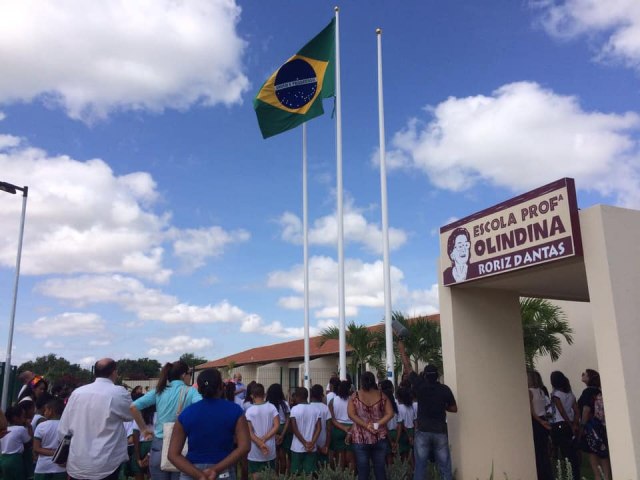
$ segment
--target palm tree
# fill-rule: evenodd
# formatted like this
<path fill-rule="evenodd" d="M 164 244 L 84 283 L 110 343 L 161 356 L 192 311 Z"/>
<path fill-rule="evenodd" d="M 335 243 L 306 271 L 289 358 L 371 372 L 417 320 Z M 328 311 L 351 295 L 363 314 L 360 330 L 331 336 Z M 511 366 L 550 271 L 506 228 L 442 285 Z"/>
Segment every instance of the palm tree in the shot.
<path fill-rule="evenodd" d="M 360 367 L 368 363 L 379 372 L 384 372 L 385 368 L 382 361 L 382 354 L 384 347 L 384 340 L 382 332 L 371 329 L 364 325 L 356 325 L 353 321 L 347 326 L 346 333 L 346 342 L 352 349 L 350 356 L 352 366 L 348 369 L 355 379 Z M 338 327 L 327 327 L 321 333 L 318 343 L 320 347 L 328 340 L 339 339 L 339 332 Z"/>
<path fill-rule="evenodd" d="M 442 345 L 440 324 L 430 321 L 425 317 L 419 317 L 408 319 L 403 313 L 395 311 L 392 315 L 393 320 L 398 321 L 408 329 L 409 333 L 403 341 L 408 357 L 412 361 L 414 370 L 418 372 L 419 366 L 419 362 L 436 365 L 441 372 L 442 370 Z M 400 361 L 396 361 L 396 365 L 401 365 Z"/>
<path fill-rule="evenodd" d="M 570 346 L 573 342 L 573 330 L 570 326 L 562 309 L 548 300 L 536 298 L 526 298 L 520 300 L 520 306 L 522 321 L 526 365 L 528 369 L 535 369 L 536 358 L 542 356 L 549 355 L 552 361 L 557 361 L 562 352 L 562 337 Z"/>

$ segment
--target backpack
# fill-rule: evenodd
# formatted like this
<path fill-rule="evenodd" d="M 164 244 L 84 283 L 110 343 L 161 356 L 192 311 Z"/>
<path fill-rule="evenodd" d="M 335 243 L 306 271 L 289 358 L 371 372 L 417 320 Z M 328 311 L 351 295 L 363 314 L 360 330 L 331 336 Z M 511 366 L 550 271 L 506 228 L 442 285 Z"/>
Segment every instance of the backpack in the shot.
<path fill-rule="evenodd" d="M 593 412 L 593 416 L 602 422 L 603 425 L 606 425 L 604 408 L 603 397 L 601 391 L 595 395 L 594 400 Z"/>

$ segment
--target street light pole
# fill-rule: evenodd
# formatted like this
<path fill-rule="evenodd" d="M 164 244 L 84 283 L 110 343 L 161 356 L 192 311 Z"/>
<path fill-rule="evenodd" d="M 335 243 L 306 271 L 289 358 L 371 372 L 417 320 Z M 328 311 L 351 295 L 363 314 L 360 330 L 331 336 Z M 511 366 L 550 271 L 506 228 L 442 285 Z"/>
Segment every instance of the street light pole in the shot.
<path fill-rule="evenodd" d="M 20 187 L 4 182 L 0 182 L 0 190 L 13 194 L 17 194 L 17 191 L 21 191 L 23 195 L 22 210 L 19 234 L 14 286 L 12 307 L 11 311 L 7 346 L 5 366 L 4 370 L 2 396 L 0 404 L 3 411 L 6 411 L 8 400 L 9 381 L 11 370 L 11 356 L 15 318 L 17 299 L 19 279 L 23 238 L 26 210 L 26 205 L 28 194 L 28 186 Z"/>

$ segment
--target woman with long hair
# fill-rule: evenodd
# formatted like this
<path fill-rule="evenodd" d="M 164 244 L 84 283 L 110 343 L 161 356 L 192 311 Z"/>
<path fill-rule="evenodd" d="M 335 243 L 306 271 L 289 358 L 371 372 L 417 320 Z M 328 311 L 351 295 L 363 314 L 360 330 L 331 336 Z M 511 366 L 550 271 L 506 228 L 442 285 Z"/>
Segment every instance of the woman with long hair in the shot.
<path fill-rule="evenodd" d="M 388 442 L 387 438 L 388 432 L 386 423 L 393 418 L 394 413 L 390 402 L 385 394 L 378 390 L 375 378 L 372 372 L 365 372 L 361 375 L 359 388 L 350 398 L 348 404 L 348 415 L 353 422 L 352 439 L 358 474 L 358 480 L 369 480 L 371 463 L 376 480 L 387 480 L 385 467 Z"/>
<path fill-rule="evenodd" d="M 284 475 L 288 469 L 288 457 L 287 450 L 291 447 L 292 435 L 289 439 L 288 446 L 286 445 L 287 433 L 290 433 L 290 407 L 286 400 L 281 384 L 275 383 L 268 387 L 266 395 L 266 401 L 274 405 L 278 411 L 280 426 L 276 436 L 277 467 L 277 472 Z"/>
<path fill-rule="evenodd" d="M 352 472 L 355 468 L 354 463 L 353 450 L 350 431 L 353 425 L 353 421 L 349 418 L 348 411 L 348 403 L 351 390 L 351 382 L 347 380 L 342 380 L 339 385 L 335 396 L 330 402 L 328 406 L 332 417 L 331 419 L 332 423 L 330 449 L 334 454 L 336 458 L 336 465 L 343 469 L 348 467 Z"/>
<path fill-rule="evenodd" d="M 394 455 L 398 450 L 398 406 L 394 394 L 394 390 L 393 381 L 385 379 L 379 383 L 379 387 L 382 393 L 385 394 L 392 407 L 394 414 L 387 424 L 388 435 L 387 464 L 390 465 L 393 463 Z"/>
<path fill-rule="evenodd" d="M 197 379 L 198 391 L 204 400 L 186 408 L 180 415 L 175 423 L 167 458 L 182 472 L 181 480 L 206 480 L 219 478 L 223 476 L 229 480 L 236 480 L 236 463 L 249 452 L 251 443 L 249 427 L 241 407 L 223 398 L 223 383 L 221 373 L 216 369 L 206 369 L 201 372 Z M 186 457 L 182 455 L 182 450 L 187 439 L 189 447 Z M 234 446 L 234 436 L 236 441 Z"/>
<path fill-rule="evenodd" d="M 600 375 L 596 370 L 586 369 L 582 374 L 582 381 L 586 386 L 577 402 L 580 413 L 580 443 L 582 451 L 588 454 L 590 464 L 596 478 L 599 478 L 601 469 L 604 475 L 604 480 L 611 480 L 612 476 L 606 427 L 606 422 L 604 414 L 604 406 L 602 397 Z"/>
<path fill-rule="evenodd" d="M 539 373 L 535 371 L 528 371 L 527 374 L 530 404 L 530 411 L 532 422 L 533 435 L 537 475 L 538 480 L 553 480 L 553 476 L 551 463 L 549 455 L 549 434 L 551 426 L 547 417 L 547 406 L 550 402 L 548 397 L 545 393 L 546 389 L 542 383 Z"/>
<path fill-rule="evenodd" d="M 580 480 L 580 464 L 578 451 L 574 440 L 578 437 L 579 415 L 576 399 L 572 392 L 569 379 L 560 371 L 553 371 L 550 376 L 550 380 L 552 388 L 551 397 L 552 416 L 551 421 L 551 438 L 555 449 L 559 449 L 561 464 L 564 465 L 566 459 L 570 462 L 572 469 L 572 475 L 574 480 Z"/>
<path fill-rule="evenodd" d="M 37 401 L 48 389 L 48 382 L 41 376 L 35 375 L 26 385 L 18 399 L 18 403 L 25 401 L 32 401 L 35 405 Z"/>
<path fill-rule="evenodd" d="M 134 415 L 138 415 L 141 410 L 154 406 L 156 407 L 156 422 L 154 428 L 154 436 L 151 447 L 149 466 L 152 480 L 179 480 L 179 473 L 162 471 L 160 467 L 161 462 L 163 439 L 163 424 L 176 421 L 177 415 L 189 406 L 201 400 L 202 396 L 194 389 L 189 386 L 191 382 L 191 375 L 189 367 L 185 362 L 179 360 L 172 363 L 166 363 L 162 368 L 156 388 L 148 392 L 143 396 L 132 403 L 131 410 Z"/>

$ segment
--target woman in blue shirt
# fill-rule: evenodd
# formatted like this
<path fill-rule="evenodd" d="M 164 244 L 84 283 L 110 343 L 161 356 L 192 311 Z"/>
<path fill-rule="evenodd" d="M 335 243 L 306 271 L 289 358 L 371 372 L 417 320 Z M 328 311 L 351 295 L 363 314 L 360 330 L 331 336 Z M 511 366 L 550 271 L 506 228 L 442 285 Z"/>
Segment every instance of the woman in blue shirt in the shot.
<path fill-rule="evenodd" d="M 189 386 L 191 380 L 189 367 L 184 361 L 178 361 L 171 363 L 166 363 L 161 371 L 156 388 L 135 401 L 130 408 L 134 416 L 143 409 L 156 405 L 156 416 L 154 436 L 151 448 L 149 467 L 152 480 L 179 480 L 179 472 L 163 472 L 160 467 L 163 441 L 163 424 L 169 422 L 175 422 L 178 414 L 192 404 L 202 400 L 201 395 L 194 389 Z"/>
<path fill-rule="evenodd" d="M 236 480 L 235 466 L 238 461 L 249 452 L 251 440 L 247 421 L 240 406 L 223 398 L 223 382 L 220 372 L 216 369 L 205 369 L 197 378 L 198 389 L 204 400 L 185 409 L 175 423 L 168 454 L 169 460 L 183 473 L 179 480 L 208 480 L 216 478 L 230 480 Z M 186 458 L 181 453 L 186 439 L 188 439 L 188 452 Z M 236 442 L 234 447 L 234 435 Z"/>

